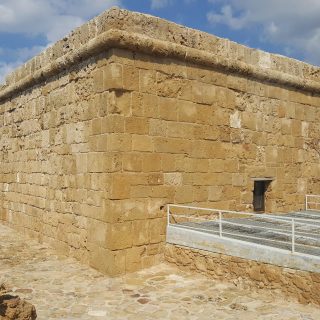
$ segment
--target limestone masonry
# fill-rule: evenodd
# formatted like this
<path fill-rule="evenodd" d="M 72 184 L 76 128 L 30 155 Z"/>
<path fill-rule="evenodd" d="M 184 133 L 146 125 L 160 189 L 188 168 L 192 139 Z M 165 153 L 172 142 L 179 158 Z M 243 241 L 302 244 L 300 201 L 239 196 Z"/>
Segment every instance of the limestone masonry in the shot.
<path fill-rule="evenodd" d="M 234 285 L 245 281 L 250 288 L 262 288 L 281 291 L 284 296 L 295 298 L 301 303 L 305 304 L 312 303 L 320 305 L 320 273 L 309 272 L 280 267 L 278 266 L 221 254 L 178 246 L 167 244 L 165 252 L 167 261 L 176 265 L 185 270 L 190 270 L 205 274 L 208 277 L 215 279 L 233 281 Z"/>
<path fill-rule="evenodd" d="M 190 204 L 206 207 L 247 211 L 252 211 L 254 178 L 268 177 L 273 179 L 266 192 L 266 211 L 281 212 L 303 208 L 305 193 L 320 194 L 320 125 L 320 69 L 302 62 L 256 50 L 154 17 L 113 8 L 87 23 L 13 72 L 0 90 L 0 220 L 23 233 L 50 244 L 64 254 L 72 256 L 107 274 L 116 275 L 127 273 L 156 264 L 164 259 L 166 220 L 165 206 L 169 203 Z"/>

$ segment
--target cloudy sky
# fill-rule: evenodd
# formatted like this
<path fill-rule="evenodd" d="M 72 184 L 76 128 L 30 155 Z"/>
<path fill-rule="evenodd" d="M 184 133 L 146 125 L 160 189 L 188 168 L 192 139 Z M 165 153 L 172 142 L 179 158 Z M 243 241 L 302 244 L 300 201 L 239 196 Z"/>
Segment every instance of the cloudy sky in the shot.
<path fill-rule="evenodd" d="M 132 10 L 148 13 L 160 17 L 242 43 L 248 46 L 293 57 L 320 66 L 320 0 L 159 0 L 0 0 L 0 83 L 7 73 L 68 33 L 73 29 L 111 6 L 115 5 Z"/>

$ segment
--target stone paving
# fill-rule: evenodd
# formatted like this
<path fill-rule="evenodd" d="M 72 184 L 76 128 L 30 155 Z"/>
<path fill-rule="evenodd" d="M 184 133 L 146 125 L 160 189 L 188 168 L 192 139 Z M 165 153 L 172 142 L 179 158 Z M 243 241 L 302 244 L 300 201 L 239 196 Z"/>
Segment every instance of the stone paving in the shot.
<path fill-rule="evenodd" d="M 255 291 L 240 283 L 224 283 L 211 280 L 200 275 L 183 272 L 170 265 L 164 264 L 142 271 L 117 278 L 110 278 L 86 266 L 82 265 L 73 259 L 59 256 L 48 246 L 26 238 L 4 226 L 0 225 L 0 283 L 5 282 L 12 292 L 29 301 L 35 305 L 39 319 L 137 319 L 141 320 L 148 319 L 212 319 L 221 320 L 225 319 L 266 320 L 320 320 L 320 308 L 312 305 L 301 305 L 294 301 L 289 301 L 283 298 L 279 292 L 270 292 L 263 289 Z"/>

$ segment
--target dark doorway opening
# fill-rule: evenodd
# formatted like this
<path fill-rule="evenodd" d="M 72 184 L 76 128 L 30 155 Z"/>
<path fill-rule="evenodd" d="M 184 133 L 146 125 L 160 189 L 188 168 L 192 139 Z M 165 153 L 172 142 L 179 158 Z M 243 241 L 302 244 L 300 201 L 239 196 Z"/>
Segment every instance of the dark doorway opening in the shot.
<path fill-rule="evenodd" d="M 253 201 L 254 212 L 255 211 L 261 212 L 265 211 L 265 194 L 270 181 L 262 180 L 256 180 L 258 181 L 254 181 Z"/>

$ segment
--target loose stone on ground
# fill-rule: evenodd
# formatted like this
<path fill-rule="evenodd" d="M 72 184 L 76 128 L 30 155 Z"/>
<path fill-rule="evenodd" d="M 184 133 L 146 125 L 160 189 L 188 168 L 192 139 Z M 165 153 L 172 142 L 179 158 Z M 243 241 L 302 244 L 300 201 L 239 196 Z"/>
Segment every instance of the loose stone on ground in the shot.
<path fill-rule="evenodd" d="M 36 320 L 37 316 L 35 308 L 32 304 L 20 298 L 19 296 L 7 293 L 10 291 L 3 282 L 0 286 L 0 320 Z M 19 289 L 14 291 L 17 293 L 19 292 L 22 293 L 29 293 L 28 289 Z"/>

